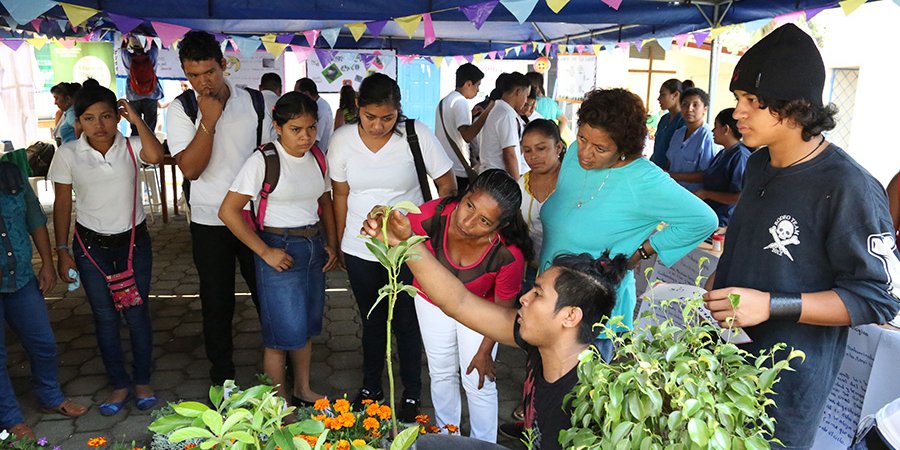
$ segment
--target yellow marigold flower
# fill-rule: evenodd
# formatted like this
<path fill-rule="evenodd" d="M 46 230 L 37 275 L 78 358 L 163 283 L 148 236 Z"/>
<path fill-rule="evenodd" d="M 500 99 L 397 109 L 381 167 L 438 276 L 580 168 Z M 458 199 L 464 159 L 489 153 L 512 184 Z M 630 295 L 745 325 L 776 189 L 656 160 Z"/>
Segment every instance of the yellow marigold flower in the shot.
<path fill-rule="evenodd" d="M 440 427 L 433 425 L 432 425 L 428 427 L 428 432 L 431 433 L 439 433 L 441 429 Z"/>
<path fill-rule="evenodd" d="M 375 402 L 371 399 L 365 399 L 361 401 L 362 406 L 363 405 L 368 405 L 373 403 Z"/>
<path fill-rule="evenodd" d="M 314 409 L 318 411 L 323 411 L 329 407 L 330 403 L 328 399 L 326 398 L 321 398 L 323 399 L 316 400 L 314 404 Z"/>
<path fill-rule="evenodd" d="M 424 435 L 424 434 L 428 433 L 427 432 L 425 428 L 425 427 L 420 426 L 419 429 L 419 433 Z"/>
<path fill-rule="evenodd" d="M 427 425 L 429 422 L 429 416 L 425 414 L 420 414 L 415 417 L 415 422 L 423 425 Z"/>
<path fill-rule="evenodd" d="M 360 439 L 355 439 L 351 442 L 351 446 L 359 447 L 363 447 L 367 444 L 364 440 Z"/>
<path fill-rule="evenodd" d="M 331 450 L 332 446 L 332 444 L 327 442 L 322 447 L 326 450 Z"/>
<path fill-rule="evenodd" d="M 366 408 L 366 414 L 370 416 L 376 416 L 380 410 L 380 406 L 378 404 L 374 403 L 370 403 Z"/>
<path fill-rule="evenodd" d="M 459 430 L 460 429 L 456 426 L 452 424 L 447 424 L 443 427 L 451 434 L 457 433 Z"/>
<path fill-rule="evenodd" d="M 378 413 L 378 417 L 382 420 L 386 420 L 391 418 L 391 410 L 389 406 L 383 405 L 379 407 Z"/>
<path fill-rule="evenodd" d="M 336 445 L 336 449 L 339 450 L 350 450 L 350 442 L 344 439 L 340 439 Z"/>
<path fill-rule="evenodd" d="M 96 437 L 88 440 L 87 443 L 88 446 L 94 448 L 105 446 L 108 442 L 106 438 L 104 437 Z"/>
<path fill-rule="evenodd" d="M 350 402 L 345 399 L 339 399 L 334 402 L 333 408 L 335 412 L 340 414 L 349 412 L 351 407 Z"/>
<path fill-rule="evenodd" d="M 363 425 L 364 429 L 369 430 L 375 430 L 379 428 L 380 426 L 380 422 L 376 419 L 372 417 L 368 417 L 363 420 Z"/>
<path fill-rule="evenodd" d="M 341 420 L 338 418 L 326 418 L 323 422 L 326 428 L 328 428 L 334 430 L 338 430 L 343 427 Z"/>

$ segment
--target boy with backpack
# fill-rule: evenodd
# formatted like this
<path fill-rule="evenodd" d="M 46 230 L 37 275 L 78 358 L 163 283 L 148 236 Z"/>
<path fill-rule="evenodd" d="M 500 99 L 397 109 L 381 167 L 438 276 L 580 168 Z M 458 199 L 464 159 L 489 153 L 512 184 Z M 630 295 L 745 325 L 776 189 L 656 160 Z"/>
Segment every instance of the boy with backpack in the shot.
<path fill-rule="evenodd" d="M 126 87 L 126 98 L 133 108 L 148 126 L 151 131 L 155 132 L 157 120 L 158 101 L 164 97 L 162 88 L 156 74 L 158 51 L 155 42 L 151 42 L 150 51 L 146 51 L 135 38 L 129 38 L 123 45 L 121 51 L 122 61 L 128 72 Z M 132 136 L 138 136 L 137 128 L 132 125 Z"/>
<path fill-rule="evenodd" d="M 234 378 L 232 323 L 235 305 L 235 260 L 239 262 L 241 273 L 249 288 L 253 301 L 257 306 L 253 253 L 219 220 L 218 211 L 232 180 L 258 145 L 275 139 L 270 114 L 263 106 L 262 94 L 255 90 L 238 88 L 224 77 L 225 61 L 219 44 L 211 34 L 199 30 L 186 33 L 179 46 L 179 57 L 185 74 L 193 89 L 186 91 L 170 107 L 168 118 L 168 146 L 184 176 L 191 181 L 190 203 L 193 256 L 200 281 L 204 339 L 207 355 L 211 362 L 210 379 L 215 385 Z"/>

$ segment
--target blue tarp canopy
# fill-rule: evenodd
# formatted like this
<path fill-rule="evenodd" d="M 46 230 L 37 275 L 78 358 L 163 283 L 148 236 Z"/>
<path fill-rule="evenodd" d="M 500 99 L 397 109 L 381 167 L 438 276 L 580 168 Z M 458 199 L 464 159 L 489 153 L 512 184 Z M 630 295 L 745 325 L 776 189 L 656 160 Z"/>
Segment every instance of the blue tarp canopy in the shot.
<path fill-rule="evenodd" d="M 706 28 L 712 24 L 727 25 L 769 18 L 786 13 L 836 5 L 835 0 L 747 0 L 729 1 L 707 0 L 624 0 L 618 12 L 598 0 L 572 0 L 556 15 L 543 0 L 539 0 L 527 22 L 520 24 L 502 4 L 497 6 L 479 31 L 457 7 L 483 3 L 483 0 L 145 0 L 70 0 L 66 2 L 146 21 L 135 31 L 147 35 L 155 35 L 149 21 L 159 21 L 211 32 L 232 35 L 261 35 L 267 33 L 299 33 L 307 30 L 340 27 L 347 24 L 392 19 L 431 11 L 437 41 L 423 49 L 424 30 L 421 24 L 411 40 L 395 22 L 389 21 L 380 36 L 374 39 L 368 32 L 356 43 L 347 28 L 342 28 L 335 49 L 372 48 L 396 49 L 399 53 L 437 56 L 466 55 L 504 49 L 526 42 L 552 42 L 560 44 L 602 44 L 665 37 Z M 52 19 L 40 28 L 42 32 L 51 36 L 59 36 L 61 32 L 52 20 L 67 18 L 61 6 L 56 6 L 41 17 Z M 89 28 L 115 30 L 113 23 L 102 13 L 89 20 Z M 296 35 L 293 44 L 308 45 L 303 35 Z M 0 37 L 16 37 L 6 30 L 0 32 Z M 532 50 L 530 45 L 521 57 L 528 57 Z M 5 8 L 0 5 L 0 14 L 7 15 Z M 20 28 L 30 30 L 33 25 L 27 24 Z M 325 45 L 320 39 L 318 47 Z"/>

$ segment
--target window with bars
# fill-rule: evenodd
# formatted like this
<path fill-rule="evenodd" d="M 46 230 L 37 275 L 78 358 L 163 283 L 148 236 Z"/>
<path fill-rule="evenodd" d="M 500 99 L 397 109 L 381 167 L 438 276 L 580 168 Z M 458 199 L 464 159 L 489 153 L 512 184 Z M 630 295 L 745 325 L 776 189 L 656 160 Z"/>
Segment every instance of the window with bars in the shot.
<path fill-rule="evenodd" d="M 853 119 L 859 73 L 859 68 L 839 68 L 832 71 L 832 78 L 830 98 L 830 102 L 836 105 L 838 109 L 838 113 L 836 117 L 836 126 L 832 131 L 828 133 L 828 139 L 835 144 L 844 149 L 849 151 L 849 144 L 851 140 L 852 124 Z"/>

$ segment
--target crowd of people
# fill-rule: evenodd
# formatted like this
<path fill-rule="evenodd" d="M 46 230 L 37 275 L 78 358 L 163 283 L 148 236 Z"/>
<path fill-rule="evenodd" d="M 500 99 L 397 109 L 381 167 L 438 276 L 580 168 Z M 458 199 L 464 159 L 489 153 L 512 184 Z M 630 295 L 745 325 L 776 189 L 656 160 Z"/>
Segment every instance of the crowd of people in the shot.
<path fill-rule="evenodd" d="M 413 284 L 420 293 L 399 296 L 392 317 L 403 387 L 397 417 L 411 423 L 419 412 L 422 391 L 421 358 L 425 352 L 437 426 L 463 422 L 460 385 L 468 404 L 470 436 L 490 447 L 500 431 L 516 436 L 525 428 L 537 428 L 539 449 L 559 449 L 558 434 L 571 423 L 564 396 L 576 385 L 578 354 L 593 344 L 608 361 L 613 343 L 595 335 L 593 324 L 622 315 L 622 333 L 631 327 L 637 295 L 633 268 L 654 256 L 669 267 L 715 233 L 727 233 L 725 248 L 704 300 L 718 322 L 734 321 L 751 335 L 750 352 L 782 341 L 807 353 L 806 363 L 782 375 L 775 404 L 776 436 L 788 448 L 809 448 L 843 354 L 849 325 L 890 321 L 900 309 L 900 264 L 887 197 L 876 180 L 822 134 L 834 127 L 835 108 L 822 102 L 825 68 L 812 38 L 791 24 L 773 31 L 742 56 L 729 86 L 738 103 L 706 123 L 709 95 L 686 81 L 668 80 L 660 87 L 658 101 L 665 114 L 657 124 L 652 157 L 642 156 L 648 132 L 644 100 L 624 88 L 597 89 L 587 93 L 578 110 L 573 144 L 567 149 L 562 136 L 569 119 L 545 93 L 541 74 L 503 73 L 487 98 L 470 110 L 485 74 L 472 63 L 458 67 L 454 90 L 437 104 L 434 130 L 403 114 L 400 86 L 390 77 L 377 73 L 341 90 L 340 108 L 334 114 L 310 78 L 298 79 L 292 91 L 281 95 L 281 78 L 263 77 L 259 90 L 237 87 L 225 77 L 222 50 L 210 33 L 190 31 L 179 44 L 179 57 L 190 88 L 169 105 L 167 148 L 190 184 L 192 254 L 199 278 L 204 342 L 213 385 L 235 377 L 232 331 L 236 263 L 250 290 L 263 329 L 263 370 L 290 404 L 306 407 L 324 396 L 310 386 L 311 338 L 322 333 L 326 271 L 346 269 L 362 323 L 363 374 L 353 404 L 382 400 L 388 308 L 377 300 L 389 274 L 366 246 L 366 234 L 397 243 L 415 234 L 429 238 L 401 271 L 400 281 Z M 56 380 L 55 345 L 41 296 L 59 279 L 83 284 L 93 313 L 98 344 L 112 391 L 99 406 L 100 414 L 115 415 L 132 401 L 141 410 L 157 404 L 152 385 L 152 328 L 149 309 L 151 242 L 139 201 L 138 165 L 162 160 L 164 148 L 133 104 L 91 80 L 79 87 L 59 84 L 53 92 L 61 113 L 58 135 L 63 142 L 49 170 L 56 192 L 53 214 L 57 260 L 55 272 L 46 221 L 29 186 L 2 164 L 0 207 L 9 274 L 0 290 L 4 314 L 30 355 L 37 396 L 48 410 L 70 416 L 85 414 L 86 407 L 65 399 Z M 527 365 L 520 425 L 500 426 L 494 364 L 498 343 L 525 349 Z M 0 377 L 0 426 L 31 437 L 6 374 Z M 131 335 L 133 371 L 126 370 L 118 327 L 123 318 Z M 382 206 L 404 201 L 420 204 L 420 212 L 384 218 Z M 44 263 L 36 275 L 30 265 L 30 234 Z M 132 124 L 134 137 L 124 137 L 115 130 L 120 116 Z M 464 445 L 431 440 L 435 448 Z M 74 239 L 69 235 L 74 193 Z M 388 235 L 383 237 L 381 219 L 389 220 Z"/>

